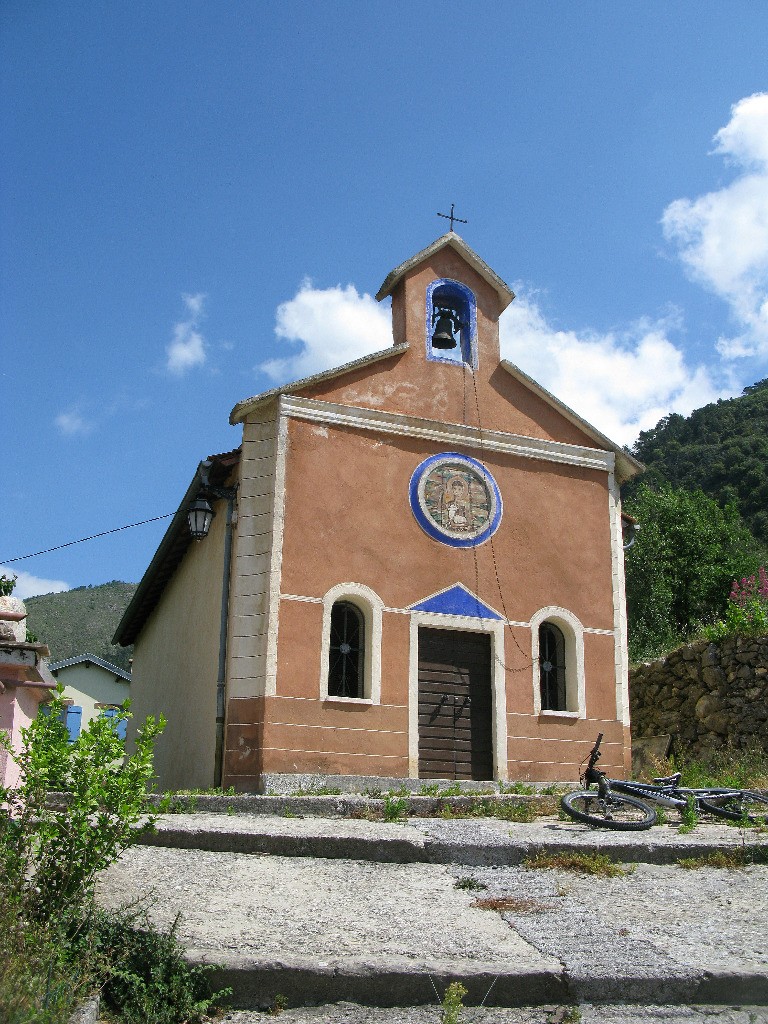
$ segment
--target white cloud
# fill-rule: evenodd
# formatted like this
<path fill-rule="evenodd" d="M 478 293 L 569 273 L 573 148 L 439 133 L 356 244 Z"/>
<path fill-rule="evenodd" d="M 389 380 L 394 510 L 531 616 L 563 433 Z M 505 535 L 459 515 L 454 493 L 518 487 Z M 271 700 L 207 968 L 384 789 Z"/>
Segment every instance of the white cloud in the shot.
<path fill-rule="evenodd" d="M 501 353 L 617 443 L 630 444 L 641 430 L 650 428 L 671 411 L 684 414 L 730 393 L 716 387 L 705 367 L 688 368 L 682 351 L 668 337 L 679 326 L 676 314 L 655 321 L 643 320 L 623 330 L 609 333 L 560 331 L 549 325 L 534 299 L 525 297 L 525 285 L 515 284 L 519 295 L 500 319 Z M 390 310 L 377 305 L 370 295 L 358 293 L 354 286 L 315 289 L 306 281 L 294 298 L 278 307 L 276 334 L 299 348 L 295 355 L 261 364 L 258 368 L 278 382 L 304 377 L 383 349 L 392 344 Z"/>
<path fill-rule="evenodd" d="M 292 354 L 260 364 L 258 368 L 277 382 L 302 378 L 384 349 L 393 345 L 390 310 L 380 305 L 368 294 L 360 294 L 352 284 L 317 290 L 305 279 L 294 298 L 282 304 L 277 308 L 275 334 L 296 349 Z"/>
<path fill-rule="evenodd" d="M 741 100 L 732 107 L 731 120 L 714 136 L 715 152 L 739 168 L 739 174 L 731 184 L 693 200 L 686 198 L 675 200 L 663 211 L 662 224 L 666 238 L 677 246 L 680 257 L 690 276 L 728 303 L 738 331 L 734 337 L 718 339 L 718 349 L 727 358 L 768 354 L 768 93 L 758 93 Z"/>
<path fill-rule="evenodd" d="M 17 580 L 13 595 L 23 600 L 27 598 L 42 594 L 57 593 L 69 590 L 71 586 L 64 581 L 37 577 L 25 571 L 16 569 L 12 567 L 0 565 L 0 575 L 11 577 L 16 576 Z"/>
<path fill-rule="evenodd" d="M 203 309 L 206 296 L 202 292 L 192 295 L 183 293 L 182 298 L 186 307 L 187 316 L 175 324 L 173 330 L 173 339 L 167 347 L 167 370 L 175 375 L 180 376 L 196 366 L 204 364 L 207 358 L 205 338 L 199 330 L 199 325 L 203 315 Z"/>
<path fill-rule="evenodd" d="M 631 444 L 641 430 L 648 429 L 671 411 L 686 415 L 694 409 L 724 396 L 725 392 L 716 388 L 705 367 L 688 368 L 682 351 L 667 336 L 679 327 L 677 315 L 672 315 L 655 321 L 643 320 L 616 332 L 557 330 L 548 323 L 535 300 L 526 296 L 524 284 L 516 283 L 517 297 L 500 319 L 501 355 L 517 365 L 578 414 L 618 443 Z"/>
<path fill-rule="evenodd" d="M 82 416 L 81 412 L 76 407 L 58 414 L 54 420 L 55 425 L 61 434 L 68 436 L 85 436 L 92 432 L 94 428 L 94 424 Z"/>

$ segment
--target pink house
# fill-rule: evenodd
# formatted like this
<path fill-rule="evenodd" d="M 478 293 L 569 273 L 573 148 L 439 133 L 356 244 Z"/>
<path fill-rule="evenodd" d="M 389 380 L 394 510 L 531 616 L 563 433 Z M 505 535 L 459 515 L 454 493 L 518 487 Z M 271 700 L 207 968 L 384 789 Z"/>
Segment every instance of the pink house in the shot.
<path fill-rule="evenodd" d="M 36 717 L 40 704 L 51 699 L 51 691 L 57 684 L 48 667 L 49 649 L 44 644 L 26 642 L 26 609 L 20 600 L 8 596 L 0 598 L 0 729 L 9 734 L 11 750 L 19 750 L 21 743 L 21 732 Z M 19 782 L 19 772 L 17 762 L 7 750 L 0 748 L 0 784 L 11 788 Z"/>

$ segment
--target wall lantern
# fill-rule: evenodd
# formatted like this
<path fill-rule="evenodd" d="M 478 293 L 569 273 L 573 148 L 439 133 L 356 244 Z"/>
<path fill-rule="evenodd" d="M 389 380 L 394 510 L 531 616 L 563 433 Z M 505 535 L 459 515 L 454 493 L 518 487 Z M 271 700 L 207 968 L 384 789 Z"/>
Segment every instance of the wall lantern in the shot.
<path fill-rule="evenodd" d="M 621 517 L 622 537 L 624 551 L 629 550 L 634 544 L 637 538 L 637 534 L 641 527 L 637 520 L 622 511 Z"/>
<path fill-rule="evenodd" d="M 198 541 L 206 537 L 208 534 L 214 513 L 212 507 L 208 501 L 203 498 L 197 498 L 190 505 L 187 512 L 187 520 L 191 536 Z"/>

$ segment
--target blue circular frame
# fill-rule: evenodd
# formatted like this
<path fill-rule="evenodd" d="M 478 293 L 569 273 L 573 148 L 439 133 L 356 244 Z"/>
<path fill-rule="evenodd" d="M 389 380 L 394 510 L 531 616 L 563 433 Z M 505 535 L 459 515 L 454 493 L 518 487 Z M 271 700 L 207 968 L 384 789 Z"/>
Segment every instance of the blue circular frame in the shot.
<path fill-rule="evenodd" d="M 503 512 L 502 498 L 494 477 L 480 462 L 468 456 L 451 452 L 445 452 L 430 457 L 418 465 L 411 478 L 409 488 L 409 499 L 412 512 L 419 525 L 428 536 L 444 544 L 457 548 L 467 548 L 477 546 L 488 540 L 496 531 L 500 524 Z M 491 495 L 494 507 L 490 521 L 483 531 L 471 538 L 456 537 L 444 531 L 423 509 L 420 494 L 420 484 L 436 465 L 445 461 L 462 463 L 481 477 Z"/>

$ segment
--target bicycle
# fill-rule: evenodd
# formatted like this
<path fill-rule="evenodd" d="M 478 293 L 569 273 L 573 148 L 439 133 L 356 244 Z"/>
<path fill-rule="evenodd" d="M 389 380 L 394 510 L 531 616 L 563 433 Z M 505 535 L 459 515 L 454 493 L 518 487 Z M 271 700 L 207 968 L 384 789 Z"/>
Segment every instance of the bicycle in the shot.
<path fill-rule="evenodd" d="M 620 830 L 647 830 L 656 822 L 656 811 L 648 801 L 661 807 L 675 809 L 681 812 L 693 804 L 695 810 L 728 820 L 755 824 L 768 822 L 768 798 L 757 792 L 724 787 L 692 788 L 680 786 L 681 772 L 646 783 L 607 778 L 606 773 L 596 768 L 603 736 L 601 732 L 588 757 L 587 769 L 579 777 L 585 789 L 567 794 L 560 800 L 563 811 L 576 820 L 590 825 Z M 597 785 L 596 791 L 587 787 Z"/>

